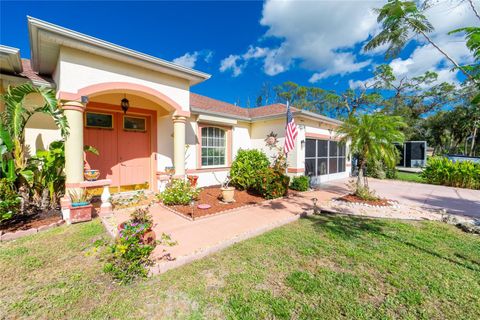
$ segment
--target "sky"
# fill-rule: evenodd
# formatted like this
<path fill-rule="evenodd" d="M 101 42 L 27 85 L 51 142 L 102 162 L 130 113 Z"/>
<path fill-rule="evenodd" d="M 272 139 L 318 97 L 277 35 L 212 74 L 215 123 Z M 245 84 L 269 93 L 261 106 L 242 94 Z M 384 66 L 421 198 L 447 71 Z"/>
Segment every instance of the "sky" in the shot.
<path fill-rule="evenodd" d="M 253 106 L 263 84 L 266 83 L 273 87 L 286 81 L 342 92 L 348 88 L 357 88 L 370 79 L 375 66 L 389 63 L 398 77 L 414 77 L 429 70 L 439 72 L 439 80 L 459 83 L 462 79 L 458 72 L 452 72 L 451 67 L 442 55 L 420 38 L 413 37 L 397 59 L 384 60 L 384 47 L 368 53 L 361 50 L 366 42 L 380 30 L 373 9 L 383 6 L 385 0 L 352 0 L 264 1 L 167 2 L 161 1 L 85 1 L 81 2 L 71 1 L 12 1 L 0 0 L 0 44 L 19 48 L 22 58 L 29 58 L 30 54 L 27 20 L 28 15 L 107 41 L 211 74 L 210 79 L 191 88 L 194 92 L 246 107 L 249 102 Z M 470 63 L 472 58 L 466 47 L 462 35 L 450 36 L 448 32 L 459 27 L 479 24 L 466 1 L 458 0 L 432 0 L 436 3 L 425 14 L 436 29 L 431 34 L 432 39 L 460 63 Z M 474 1 L 480 11 L 480 0 Z"/>

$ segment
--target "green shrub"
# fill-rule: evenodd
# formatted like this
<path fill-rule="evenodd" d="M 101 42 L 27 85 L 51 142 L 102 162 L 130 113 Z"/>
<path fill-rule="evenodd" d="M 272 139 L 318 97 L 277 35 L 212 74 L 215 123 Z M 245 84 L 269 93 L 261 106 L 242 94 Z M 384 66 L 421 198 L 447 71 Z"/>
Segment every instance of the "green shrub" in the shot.
<path fill-rule="evenodd" d="M 190 182 L 186 181 L 182 179 L 174 179 L 159 196 L 159 199 L 166 205 L 187 205 L 194 199 L 198 197 L 200 191 L 191 186 Z"/>
<path fill-rule="evenodd" d="M 290 186 L 291 189 L 299 191 L 307 191 L 309 188 L 309 182 L 310 180 L 308 176 L 298 176 L 300 177 L 295 177 L 293 178 L 291 183 Z"/>
<path fill-rule="evenodd" d="M 270 165 L 270 163 L 265 153 L 259 150 L 254 149 L 248 150 L 244 150 L 240 149 L 235 159 L 232 164 L 230 174 L 231 182 L 237 189 L 242 190 L 248 190 L 253 188 L 256 182 L 257 176 L 257 171 L 265 169 Z"/>
<path fill-rule="evenodd" d="M 268 167 L 257 171 L 257 176 L 255 184 L 255 190 L 258 194 L 267 199 L 272 199 L 281 197 L 287 195 L 290 178 L 284 174 L 280 171 L 270 167 Z"/>
<path fill-rule="evenodd" d="M 432 157 L 427 160 L 427 165 L 424 169 L 421 176 L 429 183 L 450 186 L 475 189 L 480 189 L 480 164 L 469 161 L 454 162 L 444 157 Z"/>
<path fill-rule="evenodd" d="M 376 160 L 372 160 L 367 163 L 367 176 L 370 177 L 380 179 L 384 179 L 386 178 L 391 179 L 395 179 L 397 171 L 395 167 L 391 167 L 387 166 L 384 162 Z"/>
<path fill-rule="evenodd" d="M 150 257 L 151 252 L 155 249 L 155 245 L 147 245 L 142 242 L 142 235 L 151 225 L 147 223 L 141 223 L 130 221 L 125 223 L 124 229 L 120 233 L 114 244 L 108 247 L 107 256 L 107 262 L 104 266 L 104 272 L 111 274 L 114 279 L 123 284 L 129 283 L 138 278 L 146 278 L 148 274 L 148 266 L 152 264 Z"/>
<path fill-rule="evenodd" d="M 16 193 L 10 188 L 10 184 L 4 179 L 0 179 L 0 222 L 10 219 L 17 214 L 20 208 L 21 201 L 17 193 Z"/>

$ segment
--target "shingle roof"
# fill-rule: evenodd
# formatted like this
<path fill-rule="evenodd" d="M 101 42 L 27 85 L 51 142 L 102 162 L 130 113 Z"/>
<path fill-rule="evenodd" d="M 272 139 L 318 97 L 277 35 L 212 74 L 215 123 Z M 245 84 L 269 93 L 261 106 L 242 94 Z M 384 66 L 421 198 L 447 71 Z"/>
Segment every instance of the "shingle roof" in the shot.
<path fill-rule="evenodd" d="M 33 71 L 30 60 L 28 59 L 24 59 L 22 58 L 21 60 L 23 68 L 23 72 L 19 74 L 19 76 L 27 78 L 33 81 L 37 81 L 44 82 L 52 83 L 53 82 L 51 78 L 44 76 L 39 75 L 37 72 Z"/>
<path fill-rule="evenodd" d="M 234 115 L 249 118 L 257 118 L 267 116 L 281 115 L 286 113 L 286 105 L 278 103 L 259 107 L 251 108 L 244 108 L 225 102 L 204 96 L 194 93 L 190 93 L 190 103 L 191 107 L 192 107 L 215 113 L 230 115 Z M 292 113 L 299 110 L 293 107 L 292 107 Z"/>

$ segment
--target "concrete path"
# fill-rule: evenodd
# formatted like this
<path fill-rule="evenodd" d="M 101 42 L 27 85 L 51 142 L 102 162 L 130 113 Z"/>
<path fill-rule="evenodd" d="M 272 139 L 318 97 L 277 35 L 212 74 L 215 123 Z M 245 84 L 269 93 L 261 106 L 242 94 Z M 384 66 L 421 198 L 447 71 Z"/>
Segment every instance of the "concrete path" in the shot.
<path fill-rule="evenodd" d="M 157 246 L 151 258 L 159 258 L 167 254 L 176 260 L 171 261 L 161 260 L 152 268 L 152 273 L 160 273 L 201 258 L 207 255 L 225 248 L 235 243 L 255 236 L 298 219 L 303 213 L 313 208 L 312 198 L 316 198 L 320 201 L 325 201 L 337 196 L 337 194 L 324 191 L 314 191 L 303 193 L 294 197 L 269 201 L 257 206 L 240 209 L 227 213 L 192 221 L 183 218 L 159 205 L 151 207 L 150 211 L 154 220 L 154 230 L 158 238 L 164 233 L 170 235 L 171 239 L 179 243 L 174 246 Z M 130 215 L 126 212 L 118 213 L 107 219 L 109 225 L 115 226 L 128 219 Z"/>
<path fill-rule="evenodd" d="M 419 206 L 423 208 L 436 209 L 445 208 L 450 214 L 462 215 L 476 218 L 480 218 L 480 190 L 474 190 L 433 185 L 390 180 L 369 179 L 369 186 L 375 190 L 377 195 L 411 205 Z M 349 179 L 345 179 L 325 183 L 319 189 L 335 193 L 343 193 L 348 192 L 346 185 Z"/>

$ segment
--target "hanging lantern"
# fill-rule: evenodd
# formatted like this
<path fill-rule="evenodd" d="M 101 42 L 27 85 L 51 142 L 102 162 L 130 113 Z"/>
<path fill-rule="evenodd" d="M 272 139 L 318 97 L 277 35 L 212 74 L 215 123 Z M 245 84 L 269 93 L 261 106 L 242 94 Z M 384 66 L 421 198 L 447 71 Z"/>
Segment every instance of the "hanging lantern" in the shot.
<path fill-rule="evenodd" d="M 125 115 L 126 113 L 129 108 L 129 100 L 125 98 L 127 97 L 125 95 L 124 97 L 121 101 L 121 107 L 124 112 Z"/>

